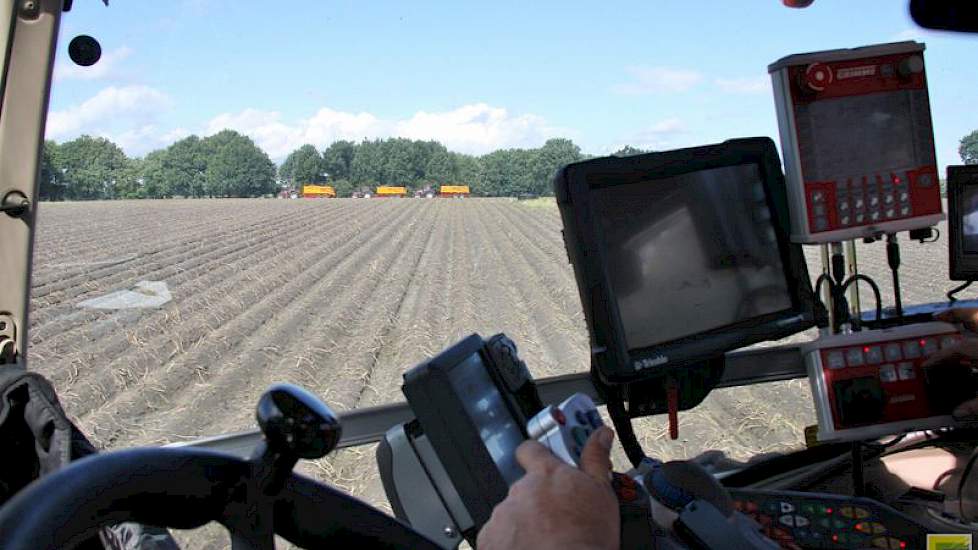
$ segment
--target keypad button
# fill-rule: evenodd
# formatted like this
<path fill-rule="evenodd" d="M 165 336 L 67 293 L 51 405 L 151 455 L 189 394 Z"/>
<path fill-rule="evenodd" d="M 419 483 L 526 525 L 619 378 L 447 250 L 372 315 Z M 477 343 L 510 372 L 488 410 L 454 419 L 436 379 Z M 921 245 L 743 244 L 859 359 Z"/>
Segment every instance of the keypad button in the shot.
<path fill-rule="evenodd" d="M 888 361 L 899 361 L 902 357 L 901 346 L 898 342 L 892 342 L 885 345 L 884 350 L 885 359 Z"/>
<path fill-rule="evenodd" d="M 828 223 L 826 217 L 816 217 L 814 225 L 815 227 L 815 231 L 823 231 L 827 229 Z"/>
<path fill-rule="evenodd" d="M 897 368 L 897 371 L 899 380 L 911 380 L 915 378 L 915 374 L 914 365 L 912 362 L 900 362 Z"/>
<path fill-rule="evenodd" d="M 880 367 L 880 380 L 885 383 L 895 382 L 898 379 L 896 370 L 894 364 L 887 364 Z M 847 517 L 852 517 L 846 514 L 845 510 L 843 513 Z"/>
<path fill-rule="evenodd" d="M 794 523 L 796 527 L 804 527 L 808 526 L 810 522 L 806 517 L 798 515 L 794 515 Z"/>
<path fill-rule="evenodd" d="M 923 343 L 922 350 L 924 357 L 934 354 L 938 349 L 938 343 L 936 338 L 928 337 L 930 338 L 923 339 L 924 345 Z"/>
<path fill-rule="evenodd" d="M 885 210 L 884 214 L 886 218 L 892 218 L 894 217 L 896 213 L 895 209 L 891 208 L 889 208 Z"/>
<path fill-rule="evenodd" d="M 879 205 L 880 201 L 878 196 L 874 194 L 869 197 L 869 206 L 871 207 L 875 207 Z"/>
<path fill-rule="evenodd" d="M 889 205 L 893 203 L 894 201 L 894 195 L 888 193 L 884 195 L 883 200 L 883 201 L 885 205 Z"/>
<path fill-rule="evenodd" d="M 816 204 L 813 209 L 814 214 L 817 216 L 825 216 L 826 214 L 826 208 L 824 204 Z"/>
<path fill-rule="evenodd" d="M 870 346 L 865 349 L 864 350 L 866 362 L 869 364 L 877 364 L 883 362 L 883 354 L 881 346 Z"/>
<path fill-rule="evenodd" d="M 872 211 L 869 216 L 870 221 L 878 221 L 880 217 L 880 212 L 878 211 Z"/>
<path fill-rule="evenodd" d="M 906 191 L 901 191 L 898 196 L 901 203 L 904 203 L 909 202 L 910 194 Z"/>
<path fill-rule="evenodd" d="M 906 216 L 910 215 L 912 209 L 908 206 L 904 206 L 900 208 L 900 212 L 901 216 Z"/>
<path fill-rule="evenodd" d="M 864 201 L 862 197 L 856 197 L 853 202 L 856 209 L 862 209 L 864 206 Z"/>
<path fill-rule="evenodd" d="M 816 204 L 824 202 L 825 197 L 823 192 L 821 191 L 813 191 L 811 197 L 812 195 L 812 202 Z"/>
<path fill-rule="evenodd" d="M 859 223 L 863 223 L 865 219 L 865 218 L 864 214 L 860 212 L 856 214 L 854 219 L 857 224 Z"/>
<path fill-rule="evenodd" d="M 785 514 L 779 518 L 779 522 L 783 525 L 793 527 L 795 524 L 795 517 L 789 514 Z"/>
<path fill-rule="evenodd" d="M 850 207 L 849 202 L 847 201 L 840 201 L 838 204 L 838 208 L 839 212 L 845 212 L 849 211 Z"/>
<path fill-rule="evenodd" d="M 920 357 L 920 343 L 916 340 L 909 340 L 902 343 L 904 357 L 908 359 L 915 359 Z"/>
<path fill-rule="evenodd" d="M 940 345 L 941 349 L 947 348 L 956 345 L 958 341 L 958 337 L 951 335 L 947 335 L 941 338 Z"/>
<path fill-rule="evenodd" d="M 851 220 L 850 216 L 846 215 L 842 215 L 839 220 L 841 225 L 849 225 Z"/>
<path fill-rule="evenodd" d="M 792 503 L 781 501 L 779 507 L 782 514 L 789 514 L 795 511 L 795 507 Z"/>
<path fill-rule="evenodd" d="M 827 361 L 829 369 L 840 369 L 846 367 L 846 362 L 845 357 L 841 351 L 835 351 L 827 353 Z"/>
<path fill-rule="evenodd" d="M 846 352 L 846 361 L 848 366 L 853 367 L 858 366 L 862 366 L 864 362 L 863 352 L 861 348 L 849 348 Z"/>

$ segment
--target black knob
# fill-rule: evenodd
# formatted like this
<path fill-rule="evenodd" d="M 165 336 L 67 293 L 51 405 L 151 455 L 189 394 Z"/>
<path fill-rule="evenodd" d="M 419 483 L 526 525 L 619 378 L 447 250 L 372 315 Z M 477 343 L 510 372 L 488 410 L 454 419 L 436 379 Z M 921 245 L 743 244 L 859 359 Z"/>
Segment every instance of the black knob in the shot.
<path fill-rule="evenodd" d="M 905 79 L 909 78 L 914 74 L 922 73 L 924 68 L 923 58 L 918 55 L 912 55 L 900 61 L 897 67 L 897 71 L 900 76 Z"/>
<path fill-rule="evenodd" d="M 304 459 L 315 459 L 323 457 L 335 448 L 341 437 L 342 429 L 338 418 L 329 407 L 313 394 L 295 385 L 282 383 L 274 385 L 263 394 L 258 404 L 256 414 L 258 423 L 269 447 L 278 453 Z"/>

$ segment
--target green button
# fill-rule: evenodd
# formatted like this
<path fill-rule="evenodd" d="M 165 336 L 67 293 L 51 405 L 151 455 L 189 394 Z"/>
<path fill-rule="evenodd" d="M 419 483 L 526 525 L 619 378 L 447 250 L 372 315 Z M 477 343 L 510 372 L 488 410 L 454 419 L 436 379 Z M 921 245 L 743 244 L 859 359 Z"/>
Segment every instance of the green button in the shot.
<path fill-rule="evenodd" d="M 577 426 L 572 429 L 572 436 L 575 442 L 580 446 L 584 446 L 587 440 L 588 436 L 587 431 L 583 428 Z"/>

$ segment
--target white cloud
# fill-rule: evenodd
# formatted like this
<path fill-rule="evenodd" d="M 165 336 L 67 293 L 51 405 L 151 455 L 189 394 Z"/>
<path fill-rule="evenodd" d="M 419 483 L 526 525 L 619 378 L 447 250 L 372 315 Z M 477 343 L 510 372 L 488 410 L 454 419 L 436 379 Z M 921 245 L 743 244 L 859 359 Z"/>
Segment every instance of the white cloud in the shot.
<path fill-rule="evenodd" d="M 656 93 L 674 93 L 687 91 L 701 82 L 703 78 L 699 72 L 693 70 L 664 67 L 642 67 L 635 66 L 626 68 L 626 72 L 633 78 L 632 82 L 620 84 L 612 88 L 614 92 L 626 95 L 638 95 Z"/>
<path fill-rule="evenodd" d="M 560 130 L 548 126 L 543 118 L 532 114 L 512 115 L 505 109 L 476 102 L 445 112 L 418 112 L 405 119 L 382 119 L 368 112 L 352 113 L 322 108 L 310 117 L 292 123 L 284 122 L 279 112 L 252 109 L 217 115 L 206 124 L 205 134 L 209 135 L 226 128 L 238 131 L 249 136 L 274 159 L 284 158 L 288 153 L 305 143 L 310 143 L 322 147 L 341 139 L 355 140 L 394 137 L 438 140 L 450 149 L 461 152 L 479 154 L 500 148 L 538 146 L 547 138 L 561 134 Z"/>
<path fill-rule="evenodd" d="M 92 97 L 79 104 L 63 109 L 49 112 L 46 127 L 46 138 L 63 141 L 85 133 L 107 137 L 118 143 L 130 154 L 142 154 L 153 148 L 170 143 L 166 140 L 173 131 L 161 131 L 155 122 L 173 103 L 166 94 L 148 86 L 134 85 L 121 87 L 111 86 L 104 88 Z"/>
<path fill-rule="evenodd" d="M 771 84 L 770 77 L 766 75 L 761 75 L 754 77 L 730 78 L 717 78 L 713 81 L 721 91 L 729 93 L 746 94 L 758 94 L 769 93 L 771 90 Z"/>
<path fill-rule="evenodd" d="M 132 50 L 127 46 L 123 46 L 114 50 L 104 53 L 101 58 L 96 64 L 86 67 L 80 66 L 68 61 L 59 62 L 54 68 L 54 77 L 56 81 L 73 79 L 82 80 L 93 80 L 102 79 L 112 75 L 117 71 L 119 63 L 127 58 L 132 54 Z"/>
<path fill-rule="evenodd" d="M 657 151 L 671 149 L 677 147 L 677 138 L 688 132 L 684 122 L 675 116 L 657 122 L 637 132 L 627 139 L 609 149 L 614 152 L 627 144 L 642 149 Z"/>

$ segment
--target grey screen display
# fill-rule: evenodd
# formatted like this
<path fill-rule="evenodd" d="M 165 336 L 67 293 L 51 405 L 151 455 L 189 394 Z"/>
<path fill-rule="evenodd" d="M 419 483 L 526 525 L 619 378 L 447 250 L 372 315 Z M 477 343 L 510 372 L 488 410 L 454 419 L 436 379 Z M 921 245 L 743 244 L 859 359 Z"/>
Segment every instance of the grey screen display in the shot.
<path fill-rule="evenodd" d="M 758 166 L 753 163 L 694 172 L 667 178 L 594 190 L 596 214 L 606 243 L 608 270 L 629 350 L 648 347 L 790 308 L 792 303 Z"/>
<path fill-rule="evenodd" d="M 523 434 L 516 420 L 511 415 L 496 386 L 492 381 L 478 353 L 475 353 L 450 371 L 450 381 L 457 395 L 464 405 L 466 412 L 479 429 L 480 436 L 489 453 L 506 482 L 511 485 L 521 478 L 524 472 L 515 459 L 515 450 L 524 440 Z"/>
<path fill-rule="evenodd" d="M 962 191 L 962 221 L 961 225 L 962 231 L 962 248 L 965 254 L 978 254 L 978 185 L 964 185 Z"/>
<path fill-rule="evenodd" d="M 892 172 L 900 173 L 906 169 L 935 163 L 932 157 L 933 143 L 924 130 L 930 127 L 926 96 L 913 92 L 898 91 L 822 100 L 799 106 L 796 118 L 803 173 L 806 181 L 832 181 Z"/>

